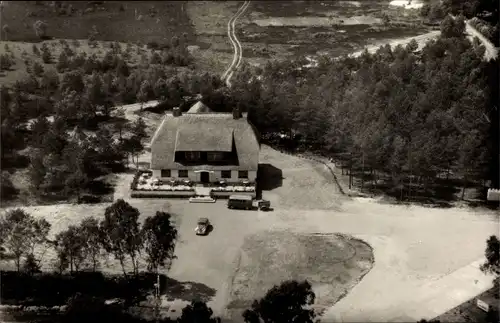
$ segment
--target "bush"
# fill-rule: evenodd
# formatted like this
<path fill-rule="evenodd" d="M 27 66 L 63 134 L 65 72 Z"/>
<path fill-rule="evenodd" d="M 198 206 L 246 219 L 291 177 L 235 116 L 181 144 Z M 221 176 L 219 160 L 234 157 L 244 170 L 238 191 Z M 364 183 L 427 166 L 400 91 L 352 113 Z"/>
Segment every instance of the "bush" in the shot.
<path fill-rule="evenodd" d="M 0 69 L 5 70 L 9 70 L 14 64 L 10 56 L 6 54 L 2 54 L 1 56 L 0 54 Z"/>
<path fill-rule="evenodd" d="M 49 51 L 50 50 L 45 50 L 42 55 L 42 59 L 45 64 L 50 64 L 52 61 L 52 57 Z"/>

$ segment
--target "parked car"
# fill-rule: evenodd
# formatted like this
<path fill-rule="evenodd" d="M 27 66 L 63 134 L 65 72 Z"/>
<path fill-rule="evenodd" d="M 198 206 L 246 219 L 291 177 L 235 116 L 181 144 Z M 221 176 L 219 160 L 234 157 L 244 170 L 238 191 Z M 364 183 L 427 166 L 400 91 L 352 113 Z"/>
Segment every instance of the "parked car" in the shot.
<path fill-rule="evenodd" d="M 227 207 L 230 209 L 242 209 L 249 210 L 253 209 L 253 199 L 251 196 L 245 195 L 231 195 L 228 200 Z"/>
<path fill-rule="evenodd" d="M 210 225 L 208 218 L 199 218 L 195 231 L 196 235 L 204 235 L 208 234 L 208 229 Z"/>
<path fill-rule="evenodd" d="M 264 211 L 269 211 L 271 209 L 271 205 L 270 201 L 265 200 L 261 200 L 257 203 L 259 210 Z"/>

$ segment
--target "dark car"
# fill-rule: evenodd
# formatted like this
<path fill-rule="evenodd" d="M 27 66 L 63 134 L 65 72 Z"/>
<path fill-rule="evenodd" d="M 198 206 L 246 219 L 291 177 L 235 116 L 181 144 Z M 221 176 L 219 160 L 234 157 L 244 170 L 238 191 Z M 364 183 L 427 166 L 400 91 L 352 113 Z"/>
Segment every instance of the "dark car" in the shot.
<path fill-rule="evenodd" d="M 197 223 L 195 230 L 196 235 L 204 235 L 208 234 L 208 231 L 210 224 L 209 220 L 206 218 L 200 218 Z"/>

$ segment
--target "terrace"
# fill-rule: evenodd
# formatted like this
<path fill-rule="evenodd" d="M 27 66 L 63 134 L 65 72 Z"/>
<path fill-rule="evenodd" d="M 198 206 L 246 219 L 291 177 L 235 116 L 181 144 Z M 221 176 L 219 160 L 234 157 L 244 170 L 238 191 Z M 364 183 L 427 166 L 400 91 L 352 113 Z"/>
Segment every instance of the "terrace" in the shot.
<path fill-rule="evenodd" d="M 237 183 L 229 183 L 222 179 L 214 183 L 196 183 L 188 179 L 184 180 L 174 179 L 163 181 L 157 178 L 152 178 L 152 171 L 142 171 L 137 174 L 132 183 L 131 188 L 133 192 L 133 198 L 135 194 L 137 197 L 142 196 L 149 192 L 153 195 L 164 196 L 185 196 L 187 197 L 201 195 L 206 195 L 206 193 L 200 193 L 209 191 L 211 195 L 218 197 L 223 197 L 238 193 L 249 194 L 255 198 L 256 192 L 256 183 L 244 180 Z"/>

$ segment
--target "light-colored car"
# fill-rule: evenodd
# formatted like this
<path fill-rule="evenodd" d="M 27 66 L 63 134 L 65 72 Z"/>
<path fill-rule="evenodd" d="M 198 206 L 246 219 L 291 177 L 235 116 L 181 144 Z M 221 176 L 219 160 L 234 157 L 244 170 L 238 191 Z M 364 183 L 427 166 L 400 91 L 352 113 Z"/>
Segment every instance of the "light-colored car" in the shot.
<path fill-rule="evenodd" d="M 200 218 L 197 223 L 197 228 L 196 226 L 195 231 L 196 235 L 204 235 L 208 234 L 208 230 L 210 225 L 208 218 Z"/>

